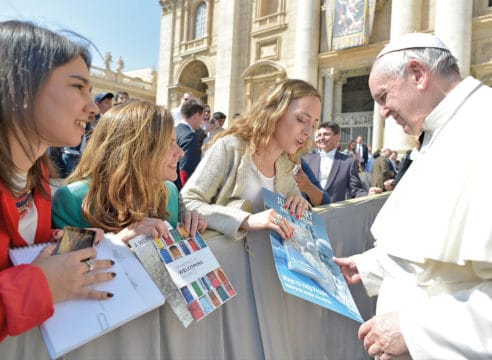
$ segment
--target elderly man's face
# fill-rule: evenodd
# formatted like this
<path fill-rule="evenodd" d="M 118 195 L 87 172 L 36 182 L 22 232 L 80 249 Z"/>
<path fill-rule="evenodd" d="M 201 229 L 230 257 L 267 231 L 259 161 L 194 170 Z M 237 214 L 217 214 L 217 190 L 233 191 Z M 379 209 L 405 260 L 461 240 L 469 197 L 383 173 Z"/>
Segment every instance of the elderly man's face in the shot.
<path fill-rule="evenodd" d="M 416 135 L 420 133 L 427 113 L 423 113 L 425 108 L 422 103 L 424 94 L 418 89 L 412 75 L 405 74 L 403 77 L 388 77 L 376 70 L 371 72 L 369 80 L 369 86 L 372 96 L 376 103 L 380 105 L 381 116 L 385 119 L 391 117 L 403 128 L 404 132 L 410 135 Z"/>

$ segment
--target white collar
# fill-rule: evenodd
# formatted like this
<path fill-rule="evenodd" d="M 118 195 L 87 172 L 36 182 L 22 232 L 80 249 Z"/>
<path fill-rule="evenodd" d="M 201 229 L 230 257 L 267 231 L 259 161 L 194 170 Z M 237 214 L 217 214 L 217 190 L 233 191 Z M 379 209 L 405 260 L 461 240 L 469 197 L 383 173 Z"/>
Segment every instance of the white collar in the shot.
<path fill-rule="evenodd" d="M 324 157 L 326 156 L 330 158 L 334 158 L 335 157 L 336 149 L 334 149 L 328 152 L 323 151 L 319 151 L 320 155 L 320 156 Z"/>
<path fill-rule="evenodd" d="M 464 99 L 467 99 L 469 94 L 481 84 L 478 80 L 470 76 L 469 76 L 463 80 L 454 88 L 449 92 L 426 118 L 423 125 L 423 130 L 430 135 L 440 128 L 444 126 L 445 124 L 459 108 L 464 101 Z"/>

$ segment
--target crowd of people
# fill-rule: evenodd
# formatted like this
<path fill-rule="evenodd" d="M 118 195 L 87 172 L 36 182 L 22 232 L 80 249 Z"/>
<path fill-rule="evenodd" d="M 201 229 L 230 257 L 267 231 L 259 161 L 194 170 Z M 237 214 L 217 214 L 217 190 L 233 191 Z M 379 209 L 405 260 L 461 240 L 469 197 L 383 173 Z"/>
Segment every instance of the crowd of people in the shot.
<path fill-rule="evenodd" d="M 226 114 L 212 110 L 189 92 L 183 93 L 180 105 L 172 111 L 149 102 L 131 99 L 126 92 L 91 94 L 90 53 L 82 37 L 71 39 L 25 21 L 0 22 L 0 163 L 0 340 L 23 333 L 52 316 L 55 303 L 78 298 L 105 300 L 115 295 L 90 286 L 113 280 L 112 260 L 96 259 L 95 247 L 52 256 L 53 246 L 45 246 L 33 263 L 12 267 L 8 255 L 8 248 L 59 240 L 66 225 L 97 229 L 97 241 L 103 241 L 103 232 L 113 232 L 125 242 L 141 234 L 169 237 L 164 219 L 176 226 L 180 222 L 191 235 L 208 228 L 220 232 L 232 241 L 251 234 L 246 253 L 257 254 L 250 257 L 251 267 L 258 276 L 251 279 L 255 292 L 262 301 L 257 316 L 297 306 L 299 301 L 280 290 L 278 279 L 260 277 L 274 270 L 270 245 L 260 236 L 265 229 L 277 232 L 283 240 L 294 237 L 294 226 L 273 209 L 264 210 L 261 192 L 263 187 L 286 196 L 285 208 L 299 218 L 313 205 L 320 205 L 391 190 L 399 182 L 378 215 L 371 230 L 378 243 L 372 250 L 346 258 L 335 258 L 349 284 L 363 283 L 369 295 L 379 295 L 377 314 L 360 327 L 359 336 L 370 356 L 385 359 L 401 356 L 417 358 L 486 358 L 492 355 L 489 332 L 492 322 L 488 310 L 492 304 L 492 228 L 486 216 L 490 195 L 477 185 L 491 170 L 463 151 L 447 157 L 459 138 L 464 149 L 472 147 L 472 137 L 462 137 L 463 128 L 491 129 L 487 116 L 492 90 L 473 78 L 462 79 L 455 59 L 442 41 L 429 34 L 411 34 L 390 42 L 379 54 L 370 73 L 369 86 L 374 100 L 380 105 L 383 118 L 392 116 L 407 134 L 419 136 L 419 145 L 400 166 L 396 152 L 386 149 L 373 155 L 361 136 L 350 142 L 345 153 L 340 150 L 340 126 L 332 122 L 321 123 L 321 97 L 317 89 L 305 81 L 291 78 L 280 82 L 224 128 Z M 259 320 L 261 333 L 267 330 L 272 352 L 286 342 L 285 335 Z M 52 197 L 49 178 L 58 171 L 66 180 Z M 358 176 L 371 170 L 370 187 Z M 290 326 L 303 319 L 277 319 Z M 429 175 L 440 186 L 428 185 Z M 401 221 L 412 223 L 402 231 Z M 455 164 L 460 162 L 462 169 L 456 173 Z M 480 148 L 487 154 L 487 143 Z"/>

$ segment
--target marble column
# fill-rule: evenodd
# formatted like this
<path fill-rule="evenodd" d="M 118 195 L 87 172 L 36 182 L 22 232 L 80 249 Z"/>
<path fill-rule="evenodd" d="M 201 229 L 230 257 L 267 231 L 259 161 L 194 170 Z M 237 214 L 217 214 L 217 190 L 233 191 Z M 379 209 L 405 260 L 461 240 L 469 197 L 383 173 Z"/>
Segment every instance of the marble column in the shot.
<path fill-rule="evenodd" d="M 333 121 L 333 114 L 334 92 L 334 81 L 333 77 L 334 73 L 334 68 L 326 68 L 321 70 L 321 73 L 323 81 L 323 100 L 322 121 L 324 122 Z"/>
<path fill-rule="evenodd" d="M 317 72 L 317 58 L 319 39 L 319 22 L 321 9 L 319 0 L 306 0 L 297 2 L 296 25 L 295 48 L 294 69 L 293 67 L 292 77 L 302 79 L 316 86 Z"/>
<path fill-rule="evenodd" d="M 384 138 L 384 121 L 380 114 L 380 106 L 376 103 L 374 103 L 373 127 L 372 138 L 372 147 L 373 153 L 377 149 L 383 148 Z"/>
<path fill-rule="evenodd" d="M 342 104 L 343 90 L 343 86 L 346 82 L 346 78 L 340 75 L 341 74 L 336 74 L 338 75 L 333 76 L 334 82 L 334 86 L 333 107 L 333 114 L 337 114 L 342 112 Z"/>
<path fill-rule="evenodd" d="M 457 58 L 462 76 L 466 76 L 470 74 L 471 52 L 472 30 L 472 21 L 473 1 L 467 0 L 436 0 L 435 17 L 435 35 L 441 39 L 450 49 L 453 55 Z"/>
<path fill-rule="evenodd" d="M 171 108 L 171 99 L 168 92 L 168 87 L 172 79 L 172 49 L 174 42 L 173 40 L 174 36 L 174 24 L 173 17 L 174 7 L 173 5 L 174 1 L 167 0 L 165 1 L 159 1 L 162 9 L 160 29 L 160 39 L 159 56 L 158 71 L 156 95 L 156 103 Z"/>
<path fill-rule="evenodd" d="M 392 0 L 390 39 L 396 38 L 404 34 L 420 30 L 421 20 L 421 10 L 422 0 Z M 414 141 L 413 137 L 405 134 L 400 126 L 391 118 L 381 119 L 379 107 L 375 105 L 374 114 L 374 121 L 373 125 L 375 128 L 380 125 L 384 124 L 384 145 L 379 147 L 387 147 L 395 151 L 403 152 L 413 147 Z"/>
<path fill-rule="evenodd" d="M 243 85 L 240 78 L 241 71 L 238 68 L 241 63 L 238 44 L 243 44 L 241 37 L 244 31 L 240 31 L 242 19 L 236 15 L 242 5 L 240 0 L 218 1 L 217 12 L 214 16 L 215 20 L 220 19 L 220 30 L 217 34 L 217 49 L 215 71 L 214 106 L 214 111 L 221 111 L 228 115 L 228 120 L 232 116 L 231 112 L 234 112 L 237 108 L 234 104 L 235 97 L 238 92 L 238 88 Z"/>

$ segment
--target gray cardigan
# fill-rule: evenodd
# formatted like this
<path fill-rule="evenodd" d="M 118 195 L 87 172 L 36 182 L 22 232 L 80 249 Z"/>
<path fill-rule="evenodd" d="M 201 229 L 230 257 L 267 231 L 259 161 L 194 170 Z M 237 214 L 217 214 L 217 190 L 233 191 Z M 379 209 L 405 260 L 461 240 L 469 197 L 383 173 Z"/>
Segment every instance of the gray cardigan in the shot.
<path fill-rule="evenodd" d="M 247 143 L 234 135 L 227 135 L 216 142 L 206 153 L 191 177 L 187 182 L 180 193 L 188 210 L 196 210 L 208 218 L 208 228 L 218 231 L 231 238 L 240 239 L 246 234 L 238 229 L 242 223 L 251 213 L 252 207 L 250 201 L 241 199 L 247 180 L 246 175 L 252 161 L 251 155 L 246 152 Z M 275 172 L 274 191 L 286 195 L 301 195 L 294 178 L 292 172 L 294 164 L 288 158 L 284 151 L 275 163 Z"/>

